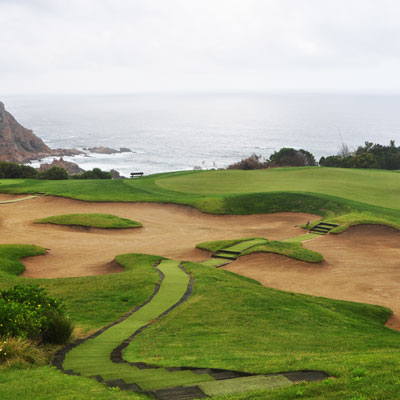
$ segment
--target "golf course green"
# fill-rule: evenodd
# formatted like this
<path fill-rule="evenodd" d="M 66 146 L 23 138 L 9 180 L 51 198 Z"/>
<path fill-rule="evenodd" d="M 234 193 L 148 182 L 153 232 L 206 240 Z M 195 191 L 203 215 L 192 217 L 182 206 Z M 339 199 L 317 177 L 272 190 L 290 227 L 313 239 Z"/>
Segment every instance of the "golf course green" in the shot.
<path fill-rule="evenodd" d="M 251 279 L 214 267 L 220 265 L 217 257 L 201 263 L 170 260 L 156 255 L 136 254 L 118 255 L 115 261 L 125 269 L 120 273 L 72 278 L 36 279 L 19 276 L 25 268 L 20 258 L 45 254 L 45 248 L 21 244 L 0 246 L 0 289 L 18 284 L 40 284 L 52 296 L 63 300 L 66 312 L 76 326 L 75 339 L 81 339 L 65 348 L 55 347 L 46 350 L 56 366 L 16 364 L 0 368 L 0 398 L 14 400 L 24 398 L 51 400 L 57 392 L 57 399 L 138 399 L 163 398 L 165 389 L 198 387 L 203 394 L 219 400 L 304 399 L 335 399 L 339 400 L 400 399 L 400 332 L 384 326 L 392 311 L 382 306 L 329 299 L 268 288 Z M 204 212 L 218 214 L 250 214 L 284 212 L 301 212 L 320 215 L 322 220 L 338 224 L 329 234 L 337 234 L 356 224 L 381 224 L 400 229 L 400 172 L 309 167 L 305 168 L 281 168 L 257 171 L 197 171 L 169 173 L 128 180 L 77 180 L 55 181 L 33 180 L 0 180 L 0 192 L 10 194 L 33 194 L 38 192 L 92 202 L 154 202 L 190 205 Z M 228 235 L 224 240 L 201 243 L 197 248 L 227 255 L 245 255 L 254 252 L 272 252 L 311 263 L 320 263 L 324 256 L 302 247 L 301 241 L 312 238 L 318 241 L 318 234 L 309 234 L 282 241 L 274 241 L 262 238 L 231 239 Z M 311 381 L 306 379 L 290 380 L 288 372 L 305 371 L 322 371 L 330 378 Z M 218 380 L 212 374 L 237 373 L 234 377 Z M 0 222 L 8 220 L 0 207 Z M 129 387 L 113 382 L 121 379 Z"/>

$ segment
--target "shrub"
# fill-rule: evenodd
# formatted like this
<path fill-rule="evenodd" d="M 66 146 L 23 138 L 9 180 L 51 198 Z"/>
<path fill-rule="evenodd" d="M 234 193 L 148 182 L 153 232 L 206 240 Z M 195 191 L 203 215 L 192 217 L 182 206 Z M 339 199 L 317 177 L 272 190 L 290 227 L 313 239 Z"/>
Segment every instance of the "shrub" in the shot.
<path fill-rule="evenodd" d="M 52 180 L 65 180 L 69 178 L 67 171 L 63 168 L 55 166 L 52 167 L 44 171 L 39 173 L 38 176 L 39 179 Z"/>
<path fill-rule="evenodd" d="M 237 169 L 246 170 L 263 169 L 268 168 L 268 162 L 264 160 L 264 162 L 261 158 L 261 155 L 256 155 L 255 153 L 250 156 L 250 157 L 243 159 L 240 161 L 236 163 L 232 164 L 227 167 L 227 169 Z"/>
<path fill-rule="evenodd" d="M 0 335 L 6 337 L 12 336 L 53 343 L 63 343 L 67 341 L 71 335 L 72 329 L 70 321 L 64 316 L 62 303 L 53 298 L 47 296 L 45 290 L 37 285 L 17 285 L 8 290 L 4 290 L 0 292 Z"/>

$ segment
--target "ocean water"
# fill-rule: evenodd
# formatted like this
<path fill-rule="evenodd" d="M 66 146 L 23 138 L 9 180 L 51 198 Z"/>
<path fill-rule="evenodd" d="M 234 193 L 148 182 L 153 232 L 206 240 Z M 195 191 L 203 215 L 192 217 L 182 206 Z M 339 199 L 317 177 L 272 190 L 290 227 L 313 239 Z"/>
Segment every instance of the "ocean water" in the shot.
<path fill-rule="evenodd" d="M 127 176 L 134 171 L 141 171 L 146 174 L 180 170 L 190 170 L 195 167 L 208 168 L 222 168 L 254 153 L 267 157 L 274 151 L 282 147 L 304 148 L 314 154 L 316 158 L 336 153 L 343 142 L 352 149 L 368 140 L 385 144 L 392 139 L 400 141 L 400 96 L 394 95 L 287 94 L 166 94 L 162 95 L 113 95 L 3 96 L 0 100 L 21 124 L 32 130 L 52 148 L 78 148 L 104 146 L 113 148 L 128 147 L 134 152 L 110 155 L 92 154 L 65 159 L 76 162 L 85 170 L 97 167 L 107 170 L 113 168 Z"/>

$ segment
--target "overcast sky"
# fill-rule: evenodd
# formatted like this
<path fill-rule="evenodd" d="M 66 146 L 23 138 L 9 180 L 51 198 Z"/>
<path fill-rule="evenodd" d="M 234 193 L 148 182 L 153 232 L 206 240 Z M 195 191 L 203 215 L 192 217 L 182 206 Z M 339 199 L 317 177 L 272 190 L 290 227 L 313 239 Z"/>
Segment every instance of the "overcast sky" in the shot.
<path fill-rule="evenodd" d="M 119 93 L 189 91 L 229 92 L 246 91 L 345 91 L 400 92 L 400 0 L 67 0 L 0 0 L 0 94 L 27 93 Z"/>

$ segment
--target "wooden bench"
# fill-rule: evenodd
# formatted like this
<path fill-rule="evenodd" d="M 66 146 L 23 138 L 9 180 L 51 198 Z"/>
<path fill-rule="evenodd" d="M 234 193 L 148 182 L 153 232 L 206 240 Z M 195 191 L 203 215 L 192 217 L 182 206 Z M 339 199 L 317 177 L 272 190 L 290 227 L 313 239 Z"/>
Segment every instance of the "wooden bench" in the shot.
<path fill-rule="evenodd" d="M 130 174 L 130 178 L 134 178 L 143 176 L 144 173 L 142 172 L 131 172 Z"/>

